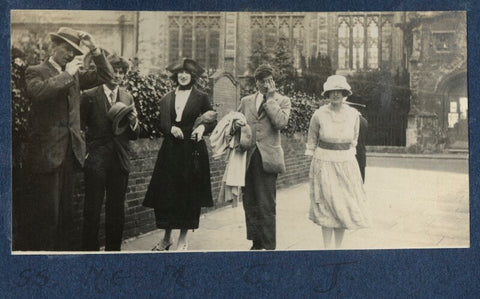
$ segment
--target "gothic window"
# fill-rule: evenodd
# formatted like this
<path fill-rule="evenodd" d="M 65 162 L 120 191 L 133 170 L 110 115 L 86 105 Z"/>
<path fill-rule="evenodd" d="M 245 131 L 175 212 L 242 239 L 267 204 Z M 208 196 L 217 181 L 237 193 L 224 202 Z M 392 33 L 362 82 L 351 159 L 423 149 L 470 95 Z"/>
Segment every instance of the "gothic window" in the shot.
<path fill-rule="evenodd" d="M 290 35 L 290 17 L 282 16 L 284 17 L 279 17 L 279 37 L 288 39 Z"/>
<path fill-rule="evenodd" d="M 338 42 L 337 46 L 338 54 L 338 69 L 353 70 L 376 69 L 380 67 L 391 63 L 392 35 L 392 16 L 380 14 L 366 14 L 360 15 L 357 14 L 353 15 L 339 15 L 337 21 Z"/>
<path fill-rule="evenodd" d="M 208 20 L 206 17 L 197 18 L 197 19 L 195 31 L 195 38 L 196 44 L 195 46 L 196 60 L 200 65 L 205 66 L 207 61 L 206 57 L 207 55 L 207 46 L 208 24 Z"/>
<path fill-rule="evenodd" d="M 180 41 L 179 43 L 180 35 L 180 29 L 179 18 L 172 18 L 174 17 L 170 18 L 169 27 L 169 58 L 170 62 L 173 62 L 178 60 L 180 55 Z"/>
<path fill-rule="evenodd" d="M 182 49 L 183 47 L 182 56 L 185 57 L 193 57 L 193 51 L 192 47 L 193 37 L 193 24 L 192 26 L 193 18 L 191 17 L 186 17 L 184 18 L 183 19 L 184 23 L 183 24 L 183 28 Z"/>
<path fill-rule="evenodd" d="M 253 15 L 250 20 L 251 28 L 251 45 L 255 47 L 257 43 L 261 43 L 266 48 L 273 51 L 277 42 L 281 38 L 286 38 L 289 42 L 296 68 L 299 66 L 301 54 L 303 50 L 303 42 L 305 33 L 304 22 L 304 16 L 288 14 L 278 14 L 262 13 L 264 14 Z"/>
<path fill-rule="evenodd" d="M 265 35 L 265 46 L 268 48 L 273 49 L 277 40 L 277 30 L 276 17 L 272 16 L 274 17 L 266 17 L 265 20 L 265 25 L 264 29 Z"/>
<path fill-rule="evenodd" d="M 373 69 L 378 69 L 378 45 L 379 41 L 378 22 L 378 17 L 368 17 L 367 34 L 367 62 L 368 68 Z"/>
<path fill-rule="evenodd" d="M 350 36 L 349 23 L 349 19 L 343 18 L 339 22 L 340 24 L 338 30 L 338 65 L 340 69 L 349 69 L 349 63 L 350 57 L 349 52 Z"/>
<path fill-rule="evenodd" d="M 220 26 L 219 22 L 219 18 L 213 17 L 209 17 L 210 24 L 210 28 L 217 28 L 217 30 L 212 30 L 210 33 L 210 39 L 208 51 L 209 51 L 209 64 L 210 72 L 212 72 L 217 69 L 218 65 L 219 56 L 220 40 L 220 32 L 219 30 Z"/>
<path fill-rule="evenodd" d="M 251 21 L 252 31 L 252 45 L 256 47 L 258 43 L 263 43 L 263 30 L 264 24 L 263 19 L 260 15 L 260 17 L 252 17 Z"/>
<path fill-rule="evenodd" d="M 392 23 L 390 19 L 386 18 L 385 18 L 383 23 L 382 26 L 382 65 L 388 64 L 391 60 L 392 38 Z"/>
<path fill-rule="evenodd" d="M 364 25 L 364 17 L 353 17 L 353 42 L 352 69 L 363 69 L 364 63 L 364 50 L 365 46 Z"/>
<path fill-rule="evenodd" d="M 212 16 L 208 15 L 192 15 L 170 16 L 169 19 L 169 63 L 175 62 L 181 57 L 187 57 L 195 59 L 200 65 L 206 69 L 209 74 L 213 73 L 218 68 L 220 48 L 220 16 Z"/>
<path fill-rule="evenodd" d="M 294 47 L 294 54 L 293 52 L 295 66 L 300 66 L 301 56 L 302 51 L 303 53 L 304 32 L 303 17 L 296 16 L 298 17 L 292 17 L 292 35 L 291 42 Z"/>

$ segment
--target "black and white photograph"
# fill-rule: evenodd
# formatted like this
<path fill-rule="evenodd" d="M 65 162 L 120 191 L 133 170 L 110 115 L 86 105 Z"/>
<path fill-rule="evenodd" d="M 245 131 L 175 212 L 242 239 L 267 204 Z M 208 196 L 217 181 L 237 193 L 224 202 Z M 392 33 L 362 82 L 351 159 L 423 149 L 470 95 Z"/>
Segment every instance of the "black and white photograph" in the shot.
<path fill-rule="evenodd" d="M 181 253 L 196 252 L 470 248 L 469 153 L 467 66 L 467 11 L 349 11 L 333 12 L 215 11 L 11 10 L 12 227 L 11 254 L 132 253 Z"/>

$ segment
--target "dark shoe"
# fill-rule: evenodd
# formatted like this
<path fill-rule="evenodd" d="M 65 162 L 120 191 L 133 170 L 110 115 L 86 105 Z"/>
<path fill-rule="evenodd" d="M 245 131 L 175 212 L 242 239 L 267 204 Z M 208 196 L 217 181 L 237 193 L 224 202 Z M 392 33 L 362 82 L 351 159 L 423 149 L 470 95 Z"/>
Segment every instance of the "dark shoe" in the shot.
<path fill-rule="evenodd" d="M 152 251 L 168 251 L 171 246 L 174 243 L 171 241 L 166 241 L 162 239 L 162 241 L 161 241 L 155 245 L 152 249 Z"/>
<path fill-rule="evenodd" d="M 263 247 L 260 242 L 256 241 L 253 241 L 252 248 L 251 246 L 250 250 L 262 250 L 263 248 Z"/>

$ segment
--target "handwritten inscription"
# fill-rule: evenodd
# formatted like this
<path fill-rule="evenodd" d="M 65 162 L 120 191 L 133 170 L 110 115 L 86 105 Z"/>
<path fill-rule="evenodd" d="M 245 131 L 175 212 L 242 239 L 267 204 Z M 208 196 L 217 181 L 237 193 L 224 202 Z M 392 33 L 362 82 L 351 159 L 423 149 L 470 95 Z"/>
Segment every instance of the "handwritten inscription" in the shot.
<path fill-rule="evenodd" d="M 120 269 L 112 270 L 107 270 L 103 268 L 96 268 L 95 266 L 91 266 L 89 270 L 88 270 L 84 279 L 84 283 L 93 285 L 94 289 L 97 293 L 102 294 L 106 292 L 109 287 L 120 287 L 127 284 L 132 277 L 129 271 Z"/>
<path fill-rule="evenodd" d="M 155 289 L 165 287 L 167 293 L 176 289 L 182 289 L 186 291 L 208 287 L 209 282 L 219 282 L 227 277 L 234 278 L 235 284 L 239 287 L 253 288 L 257 290 L 265 290 L 273 288 L 281 288 L 288 284 L 294 284 L 296 288 L 312 291 L 320 294 L 329 293 L 340 285 L 342 268 L 357 262 L 335 262 L 337 263 L 312 264 L 300 270 L 293 269 L 273 263 L 265 263 L 242 266 L 238 268 L 224 269 L 217 269 L 220 271 L 213 271 L 210 265 L 180 264 L 172 264 L 162 265 L 158 269 L 150 270 L 147 276 L 144 268 L 135 268 L 131 269 L 100 267 L 93 265 L 89 266 L 86 272 L 72 273 L 76 283 L 80 283 L 80 288 L 90 289 L 99 294 L 105 294 L 112 289 L 118 290 L 123 289 L 127 292 L 135 292 L 137 287 Z M 54 280 L 62 281 L 62 285 L 68 285 L 67 279 L 71 276 L 63 274 L 61 280 L 57 278 L 59 273 L 55 271 L 49 272 L 48 268 L 38 269 L 27 268 L 19 272 L 11 281 L 13 286 L 19 288 L 42 288 L 59 286 Z"/>
<path fill-rule="evenodd" d="M 317 293 L 327 293 L 333 290 L 338 286 L 342 267 L 356 263 L 357 262 L 339 262 L 337 263 L 313 264 L 307 270 L 303 269 L 302 273 L 295 272 L 294 269 L 290 269 L 283 271 L 286 269 L 276 269 L 268 264 L 258 264 L 249 266 L 244 268 L 242 277 L 244 282 L 248 285 L 262 289 L 278 288 L 292 282 L 300 275 L 305 282 L 305 288 L 309 288 Z"/>
<path fill-rule="evenodd" d="M 48 285 L 50 281 L 50 278 L 47 269 L 43 269 L 39 270 L 33 269 L 27 268 L 29 269 L 25 269 L 19 273 L 17 278 L 13 282 L 14 285 L 19 288 L 28 287 L 44 287 Z"/>
<path fill-rule="evenodd" d="M 313 291 L 320 293 L 327 293 L 331 291 L 337 286 L 341 268 L 347 265 L 353 264 L 356 262 L 340 262 L 342 263 L 323 264 L 319 265 L 319 268 L 331 273 L 326 275 L 326 280 L 322 281 L 318 281 L 316 285 L 314 286 Z"/>

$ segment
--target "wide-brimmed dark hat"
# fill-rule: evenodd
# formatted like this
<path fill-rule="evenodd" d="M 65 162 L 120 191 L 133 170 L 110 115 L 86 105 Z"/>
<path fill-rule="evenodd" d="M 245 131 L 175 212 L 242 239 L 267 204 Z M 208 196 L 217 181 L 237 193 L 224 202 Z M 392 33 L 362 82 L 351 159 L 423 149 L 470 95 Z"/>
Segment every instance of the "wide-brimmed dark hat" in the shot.
<path fill-rule="evenodd" d="M 199 76 L 203 74 L 204 70 L 195 60 L 188 58 L 182 58 L 181 60 L 170 65 L 166 68 L 169 72 L 173 73 L 177 73 L 181 71 L 181 70 L 185 70 L 189 72 L 194 75 Z"/>
<path fill-rule="evenodd" d="M 80 43 L 81 39 L 79 35 L 79 31 L 66 27 L 60 27 L 56 33 L 50 33 L 50 34 L 52 41 L 56 39 L 58 40 L 59 39 L 69 44 L 75 51 L 77 55 L 83 55 L 84 53 L 82 49 L 80 47 Z"/>
<path fill-rule="evenodd" d="M 107 113 L 107 117 L 111 122 L 112 120 L 112 127 L 114 135 L 119 135 L 123 133 L 127 128 L 129 124 L 129 122 L 122 122 L 122 121 L 128 114 L 134 110 L 134 104 L 128 106 L 122 102 L 116 102 L 109 110 Z"/>

